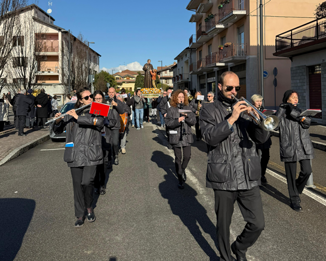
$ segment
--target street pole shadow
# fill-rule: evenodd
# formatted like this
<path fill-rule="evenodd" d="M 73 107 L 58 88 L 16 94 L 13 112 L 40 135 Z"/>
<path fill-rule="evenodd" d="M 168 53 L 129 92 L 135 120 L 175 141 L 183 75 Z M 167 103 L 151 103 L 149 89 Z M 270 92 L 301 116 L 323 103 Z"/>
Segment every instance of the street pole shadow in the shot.
<path fill-rule="evenodd" d="M 219 258 L 211 246 L 204 237 L 199 227 L 207 234 L 210 236 L 217 247 L 216 240 L 216 226 L 211 221 L 207 215 L 206 209 L 196 200 L 197 193 L 189 184 L 185 183 L 183 191 L 177 188 L 178 180 L 172 169 L 174 166 L 174 160 L 171 156 L 167 155 L 160 151 L 154 151 L 151 160 L 157 164 L 159 168 L 165 169 L 166 174 L 164 177 L 166 180 L 159 184 L 159 190 L 163 198 L 167 199 L 173 214 L 178 216 L 194 238 L 198 244 L 210 259 L 208 260 L 219 260 Z"/>
<path fill-rule="evenodd" d="M 2 216 L 0 226 L 0 261 L 10 261 L 14 260 L 21 247 L 24 236 L 27 230 L 32 219 L 36 204 L 34 200 L 18 198 L 7 198 L 3 199 L 0 199 L 0 209 L 4 210 L 6 214 Z"/>
<path fill-rule="evenodd" d="M 270 185 L 268 184 L 267 184 L 263 186 L 260 186 L 260 190 L 264 192 L 272 197 L 276 199 L 282 203 L 286 205 L 290 205 L 290 199 L 287 197 L 282 193 Z"/>

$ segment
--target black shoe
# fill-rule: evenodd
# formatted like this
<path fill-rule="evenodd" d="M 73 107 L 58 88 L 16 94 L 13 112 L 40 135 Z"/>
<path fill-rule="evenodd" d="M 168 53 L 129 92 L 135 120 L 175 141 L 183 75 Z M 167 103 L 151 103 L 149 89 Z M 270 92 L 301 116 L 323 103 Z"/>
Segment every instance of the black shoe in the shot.
<path fill-rule="evenodd" d="M 179 183 L 178 186 L 179 189 L 184 189 L 184 187 L 182 183 Z"/>
<path fill-rule="evenodd" d="M 100 190 L 100 195 L 102 195 L 106 194 L 106 188 L 105 187 L 101 187 Z"/>
<path fill-rule="evenodd" d="M 247 261 L 246 256 L 245 254 L 241 253 L 236 249 L 235 242 L 233 244 L 232 242 L 231 249 L 234 255 L 236 255 L 236 260 L 239 261 Z"/>
<path fill-rule="evenodd" d="M 100 189 L 96 188 L 94 188 L 94 193 L 98 195 L 100 194 Z"/>
<path fill-rule="evenodd" d="M 26 136 L 26 134 L 18 134 L 18 136 Z"/>
<path fill-rule="evenodd" d="M 115 165 L 119 165 L 119 161 L 117 156 L 116 155 L 114 162 Z"/>
<path fill-rule="evenodd" d="M 261 183 L 262 185 L 266 185 L 268 183 L 266 178 L 267 177 L 263 176 L 261 178 Z"/>
<path fill-rule="evenodd" d="M 292 209 L 298 212 L 302 212 L 303 211 L 302 207 L 301 207 L 299 202 L 295 202 L 297 203 L 291 203 L 291 205 L 290 205 Z"/>
<path fill-rule="evenodd" d="M 77 219 L 77 221 L 75 223 L 75 227 L 79 227 L 83 226 L 84 222 L 84 219 Z"/>
<path fill-rule="evenodd" d="M 87 216 L 87 221 L 90 222 L 94 222 L 96 219 L 94 212 L 90 212 L 92 213 L 88 213 Z"/>
<path fill-rule="evenodd" d="M 112 162 L 110 162 L 112 161 L 108 162 L 107 167 L 107 169 L 110 169 L 111 171 L 112 167 Z"/>

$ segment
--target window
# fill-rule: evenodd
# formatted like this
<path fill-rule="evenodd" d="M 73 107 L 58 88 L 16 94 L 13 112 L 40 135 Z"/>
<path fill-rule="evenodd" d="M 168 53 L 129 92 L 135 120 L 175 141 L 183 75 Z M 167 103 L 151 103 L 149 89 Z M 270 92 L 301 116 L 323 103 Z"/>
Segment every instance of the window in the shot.
<path fill-rule="evenodd" d="M 242 26 L 238 28 L 238 45 L 244 45 L 244 25 L 242 25 Z"/>
<path fill-rule="evenodd" d="M 27 66 L 27 57 L 14 57 L 13 60 L 13 65 L 14 69 L 16 67 L 23 66 Z"/>
<path fill-rule="evenodd" d="M 309 70 L 309 74 L 321 74 L 321 65 L 316 65 L 314 66 L 309 66 L 308 69 Z"/>
<path fill-rule="evenodd" d="M 13 44 L 14 48 L 16 46 L 24 46 L 24 36 L 14 36 L 13 39 Z"/>
<path fill-rule="evenodd" d="M 221 45 L 223 45 L 223 47 L 226 42 L 226 36 L 222 37 L 221 38 Z"/>
<path fill-rule="evenodd" d="M 208 55 L 210 56 L 212 53 L 212 45 L 211 43 L 208 47 Z"/>
<path fill-rule="evenodd" d="M 245 0 L 239 0 L 239 10 L 244 10 L 245 8 L 244 9 Z"/>

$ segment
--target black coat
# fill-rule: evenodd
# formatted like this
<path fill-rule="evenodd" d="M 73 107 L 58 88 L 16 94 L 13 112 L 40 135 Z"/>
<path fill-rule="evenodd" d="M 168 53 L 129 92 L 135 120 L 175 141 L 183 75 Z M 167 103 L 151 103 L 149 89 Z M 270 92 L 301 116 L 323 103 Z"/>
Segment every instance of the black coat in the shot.
<path fill-rule="evenodd" d="M 169 136 L 168 134 L 170 144 L 175 146 L 178 147 L 190 146 L 190 145 L 194 140 L 191 128 L 196 122 L 196 118 L 194 113 L 190 112 L 187 113 L 187 116 L 184 123 L 180 123 L 178 120 L 181 116 L 177 107 L 170 107 L 167 111 L 167 115 L 165 119 L 165 123 L 166 125 L 169 129 Z M 182 109 L 191 110 L 189 106 L 186 106 Z"/>
<path fill-rule="evenodd" d="M 260 159 L 256 150 L 256 143 L 263 143 L 269 138 L 269 132 L 264 130 L 254 123 L 250 117 L 244 114 L 240 116 L 231 128 L 227 120 L 232 114 L 232 110 L 231 105 L 227 105 L 223 103 L 218 99 L 211 103 L 204 103 L 200 111 L 200 123 L 201 133 L 204 140 L 208 145 L 208 161 L 206 179 L 206 186 L 213 189 L 233 191 L 251 189 L 256 186 L 260 185 L 261 170 Z"/>
<path fill-rule="evenodd" d="M 314 155 L 312 142 L 310 138 L 309 129 L 311 123 L 311 119 L 307 117 L 304 121 L 301 121 L 302 117 L 300 117 L 300 111 L 295 108 L 291 110 L 291 108 L 283 105 L 282 104 L 276 114 L 280 121 L 279 126 L 276 130 L 279 130 L 279 134 L 280 136 L 279 140 L 280 144 L 280 155 L 281 161 L 286 162 L 292 162 L 299 161 L 305 159 L 313 159 Z"/>
<path fill-rule="evenodd" d="M 170 98 L 168 96 L 164 96 L 160 102 L 159 105 L 160 110 L 163 116 L 167 113 L 168 108 L 170 108 L 170 106 L 169 102 Z"/>
<path fill-rule="evenodd" d="M 262 144 L 258 144 L 256 145 L 257 149 L 262 150 L 269 149 L 271 147 L 272 143 L 270 136 L 267 141 Z M 264 109 L 264 108 L 265 107 L 260 107 L 259 111 L 260 110 L 262 113 Z"/>
<path fill-rule="evenodd" d="M 43 107 L 37 107 L 37 117 L 42 118 L 47 118 L 48 116 L 48 98 L 47 94 L 41 92 L 35 99 L 35 105 L 40 105 Z"/>
<path fill-rule="evenodd" d="M 29 111 L 30 111 L 33 101 L 25 95 L 21 94 L 18 94 L 15 101 L 16 109 L 16 115 L 19 116 L 27 116 Z"/>
<path fill-rule="evenodd" d="M 31 95 L 27 95 L 27 96 L 31 101 L 32 99 L 32 104 L 30 105 L 30 109 L 27 115 L 30 118 L 35 118 L 36 116 L 36 111 L 35 102 L 35 98 L 34 96 L 30 94 Z"/>
<path fill-rule="evenodd" d="M 63 132 L 64 128 L 66 128 L 66 143 L 74 142 L 74 147 L 66 147 L 64 155 L 64 161 L 67 162 L 69 167 L 95 166 L 100 164 L 103 162 L 102 141 L 101 129 L 103 128 L 104 124 L 104 118 L 100 116 L 96 117 L 95 115 L 89 114 L 89 110 L 90 109 L 78 112 L 79 116 L 77 120 L 69 115 L 65 116 L 63 120 L 57 125 L 53 123 L 53 130 L 57 135 Z M 94 124 L 96 118 L 96 122 L 94 126 Z"/>

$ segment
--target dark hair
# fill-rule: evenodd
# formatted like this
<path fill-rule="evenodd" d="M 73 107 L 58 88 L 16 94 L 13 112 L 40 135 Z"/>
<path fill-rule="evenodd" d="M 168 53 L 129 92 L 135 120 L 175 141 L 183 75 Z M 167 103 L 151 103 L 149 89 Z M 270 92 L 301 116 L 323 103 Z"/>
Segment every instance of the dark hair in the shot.
<path fill-rule="evenodd" d="M 71 99 L 71 95 L 69 94 L 66 96 L 70 99 Z"/>
<path fill-rule="evenodd" d="M 81 101 L 82 99 L 82 93 L 85 91 L 89 91 L 90 93 L 90 90 L 86 87 L 81 89 L 76 93 L 77 97 L 77 101 L 74 107 L 75 108 L 80 108 L 82 105 Z"/>
<path fill-rule="evenodd" d="M 100 95 L 102 96 L 103 101 L 101 102 L 104 102 L 105 98 L 105 97 L 102 91 L 98 90 L 97 90 L 93 93 L 93 97 L 95 100 L 95 96 L 99 94 Z"/>
<path fill-rule="evenodd" d="M 57 97 L 55 94 L 53 97 L 56 101 Z"/>
<path fill-rule="evenodd" d="M 125 89 L 123 87 L 120 92 L 123 94 L 126 93 Z"/>
<path fill-rule="evenodd" d="M 43 89 L 41 89 L 41 93 L 45 93 L 45 90 Z"/>
<path fill-rule="evenodd" d="M 183 90 L 179 89 L 175 91 L 174 91 L 171 97 L 170 105 L 173 107 L 177 107 L 178 101 L 178 96 L 180 93 L 184 94 L 184 105 L 188 105 L 189 104 L 187 95 L 185 94 Z"/>

